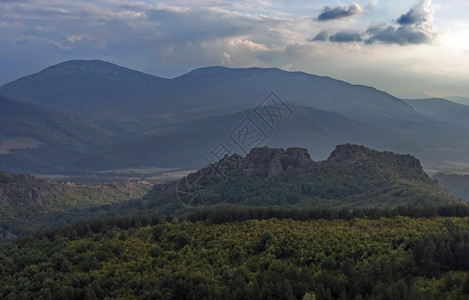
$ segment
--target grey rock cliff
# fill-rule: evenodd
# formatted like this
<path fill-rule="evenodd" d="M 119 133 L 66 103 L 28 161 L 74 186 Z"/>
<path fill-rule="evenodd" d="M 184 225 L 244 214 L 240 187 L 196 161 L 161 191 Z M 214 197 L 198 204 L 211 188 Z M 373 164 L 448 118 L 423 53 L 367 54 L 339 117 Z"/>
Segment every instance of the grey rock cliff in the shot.
<path fill-rule="evenodd" d="M 218 162 L 210 165 L 198 171 L 196 175 L 221 175 L 228 174 L 234 170 L 236 170 L 247 176 L 252 175 L 264 175 L 268 177 L 276 176 L 289 168 L 302 169 L 307 169 L 316 164 L 311 158 L 307 150 L 302 148 L 295 147 L 286 149 L 276 148 L 261 147 L 259 148 L 253 148 L 244 158 L 238 155 L 226 156 Z"/>

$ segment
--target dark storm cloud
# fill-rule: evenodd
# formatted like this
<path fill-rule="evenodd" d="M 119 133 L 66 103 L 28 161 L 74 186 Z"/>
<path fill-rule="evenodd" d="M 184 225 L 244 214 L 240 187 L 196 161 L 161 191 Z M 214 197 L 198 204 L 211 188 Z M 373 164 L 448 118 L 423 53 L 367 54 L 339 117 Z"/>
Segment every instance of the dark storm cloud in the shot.
<path fill-rule="evenodd" d="M 320 21 L 325 21 L 344 18 L 353 16 L 358 14 L 362 12 L 363 11 L 359 4 L 355 4 L 357 3 L 353 3 L 347 6 L 341 6 L 333 8 L 326 6 L 322 11 L 317 17 L 316 20 L 322 22 Z"/>
<path fill-rule="evenodd" d="M 357 33 L 349 32 L 339 32 L 335 34 L 331 36 L 330 36 L 329 40 L 332 42 L 344 43 L 347 42 L 358 42 L 362 40 L 361 38 L 361 34 Z"/>

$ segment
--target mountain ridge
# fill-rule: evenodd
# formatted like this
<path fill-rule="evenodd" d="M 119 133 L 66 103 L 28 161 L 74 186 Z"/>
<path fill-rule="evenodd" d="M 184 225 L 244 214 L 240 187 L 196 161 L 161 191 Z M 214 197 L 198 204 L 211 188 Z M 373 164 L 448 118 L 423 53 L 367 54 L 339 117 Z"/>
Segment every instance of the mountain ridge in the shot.
<path fill-rule="evenodd" d="M 80 163 L 92 170 L 140 166 L 199 168 L 203 163 L 203 156 L 237 126 L 234 117 L 237 113 L 242 119 L 252 114 L 258 106 L 273 101 L 266 96 L 274 89 L 279 101 L 290 106 L 297 105 L 298 109 L 291 120 L 284 121 L 263 145 L 271 147 L 285 147 L 289 145 L 296 145 L 308 148 L 315 157 L 326 155 L 329 148 L 338 144 L 347 143 L 365 144 L 378 149 L 409 153 L 419 157 L 427 167 L 438 167 L 451 161 L 468 162 L 469 148 L 468 130 L 456 124 L 417 112 L 408 104 L 400 99 L 371 87 L 355 85 L 328 77 L 299 72 L 289 72 L 278 69 L 209 67 L 200 68 L 172 79 L 165 79 L 101 61 L 86 61 L 76 60 L 62 63 L 43 70 L 41 80 L 35 80 L 32 74 L 28 82 L 23 78 L 1 87 L 0 92 L 25 102 L 31 97 L 48 109 L 79 118 L 95 124 L 108 133 L 108 138 L 111 142 L 69 159 L 65 165 L 63 161 L 55 162 L 54 168 L 62 170 L 66 167 L 80 168 Z M 34 148 L 24 152 L 36 159 Z M 28 163 L 16 161 L 8 166 L 19 163 L 26 167 Z M 141 78 L 135 81 L 124 79 L 130 77 Z M 73 76 L 57 75 L 72 72 Z M 105 75 L 96 77 L 96 72 Z M 139 84 L 149 82 L 154 84 Z"/>
<path fill-rule="evenodd" d="M 115 73 L 116 67 L 123 72 L 119 75 L 125 79 L 128 73 L 141 75 L 143 81 L 152 79 L 158 81 L 156 87 L 138 87 L 130 86 L 139 100 L 135 104 L 145 105 L 152 111 L 163 113 L 171 113 L 183 111 L 188 108 L 216 107 L 219 112 L 228 112 L 245 109 L 253 106 L 264 97 L 267 92 L 275 87 L 279 94 L 288 96 L 287 101 L 313 106 L 318 109 L 335 109 L 347 113 L 343 106 L 358 107 L 367 110 L 378 101 L 381 106 L 386 103 L 394 102 L 381 112 L 385 115 L 399 107 L 398 112 L 412 113 L 412 108 L 399 99 L 371 87 L 360 85 L 355 85 L 329 77 L 313 75 L 303 72 L 290 72 L 275 68 L 246 68 L 206 67 L 197 69 L 172 79 L 164 79 L 101 61 L 88 61 L 74 60 L 65 62 L 49 67 L 38 73 L 18 79 L 1 87 L 0 93 L 13 98 L 42 104 L 52 108 L 70 111 L 74 110 L 86 114 L 91 112 L 95 117 L 101 111 L 94 111 L 90 108 L 82 108 L 74 104 L 73 95 L 84 95 L 98 101 L 106 99 L 97 94 L 104 92 L 119 99 L 114 99 L 114 105 L 122 111 L 118 113 L 109 114 L 109 117 L 122 115 L 125 104 L 121 109 L 118 104 L 126 99 L 120 99 L 117 92 L 112 94 L 113 90 L 119 91 L 123 88 L 107 81 L 100 83 L 108 90 L 95 91 L 93 85 L 97 82 L 85 81 L 88 86 L 83 86 L 79 89 L 75 88 L 76 82 L 72 84 L 65 82 L 62 89 L 46 80 L 64 80 L 64 78 L 57 78 L 52 75 L 66 71 L 75 70 L 72 75 L 82 74 L 80 70 L 85 70 L 88 65 L 98 64 L 99 68 L 108 70 L 104 73 Z M 363 97 L 357 97 L 355 93 L 376 93 L 372 102 L 368 101 Z M 141 117 L 148 113 L 149 109 L 135 110 L 135 108 L 130 111 Z M 314 93 L 314 89 L 328 88 L 328 95 Z M 58 95 L 65 98 L 59 103 L 50 102 Z M 40 77 L 41 83 L 33 82 L 34 78 L 38 80 L 38 75 L 48 75 Z M 233 92 L 237 92 L 237 96 L 232 99 L 229 95 Z M 183 100 L 188 97 L 192 98 L 191 104 Z M 66 101 L 71 101 L 72 107 L 67 107 Z M 297 94 L 299 90 L 306 90 L 309 92 Z M 347 101 L 339 100 L 346 95 Z M 347 94 L 338 90 L 347 89 Z M 238 104 L 233 104 L 234 99 L 238 100 Z M 73 78 L 78 82 L 83 78 Z M 217 85 L 213 85 L 213 80 L 217 80 Z M 156 98 L 159 104 L 152 103 Z M 143 88 L 150 88 L 144 92 Z M 100 118 L 109 118 L 104 115 Z M 132 93 L 127 93 L 129 98 Z"/>

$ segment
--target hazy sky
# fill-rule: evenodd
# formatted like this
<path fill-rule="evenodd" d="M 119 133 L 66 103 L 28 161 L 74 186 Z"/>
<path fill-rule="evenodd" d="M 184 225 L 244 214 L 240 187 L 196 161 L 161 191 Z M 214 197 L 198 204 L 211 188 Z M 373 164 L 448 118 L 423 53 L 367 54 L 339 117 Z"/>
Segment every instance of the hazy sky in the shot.
<path fill-rule="evenodd" d="M 313 0 L 243 1 L 203 0 L 198 1 L 52 0 L 0 0 L 0 84 L 34 73 L 53 64 L 72 59 L 101 59 L 163 77 L 173 77 L 200 66 L 221 65 L 231 67 L 276 67 L 288 70 L 299 70 L 314 74 L 330 76 L 350 82 L 370 85 L 399 96 L 421 95 L 443 96 L 456 95 L 469 97 L 469 1 L 457 0 L 434 1 L 426 0 L 373 0 L 350 2 Z"/>

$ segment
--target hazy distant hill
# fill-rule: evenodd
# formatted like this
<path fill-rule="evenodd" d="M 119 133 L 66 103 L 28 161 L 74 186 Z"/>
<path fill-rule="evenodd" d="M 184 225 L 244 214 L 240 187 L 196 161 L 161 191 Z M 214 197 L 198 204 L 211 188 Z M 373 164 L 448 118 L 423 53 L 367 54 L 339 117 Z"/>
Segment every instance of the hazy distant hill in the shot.
<path fill-rule="evenodd" d="M 140 167 L 150 164 L 165 167 L 183 167 L 198 168 L 206 164 L 205 158 L 210 158 L 210 152 L 222 142 L 228 146 L 233 153 L 242 153 L 251 149 L 248 144 L 237 146 L 230 137 L 233 130 L 240 129 L 239 125 L 246 117 L 250 117 L 260 128 L 266 139 L 262 145 L 268 145 L 272 147 L 287 147 L 293 144 L 310 149 L 311 154 L 314 159 L 323 159 L 329 154 L 331 149 L 338 144 L 352 142 L 365 144 L 383 149 L 397 149 L 399 145 L 411 149 L 415 142 L 389 130 L 368 125 L 353 120 L 337 113 L 315 109 L 310 107 L 288 104 L 294 112 L 291 117 L 278 120 L 274 131 L 269 128 L 256 117 L 251 110 L 203 119 L 160 128 L 160 132 L 145 135 L 135 140 L 107 148 L 75 162 L 73 166 L 91 169 L 100 169 Z"/>
<path fill-rule="evenodd" d="M 0 96 L 0 168 L 14 170 L 43 170 L 52 169 L 56 170 L 87 152 L 110 144 L 110 137 L 111 133 L 97 126 L 37 105 L 13 100 Z"/>
<path fill-rule="evenodd" d="M 469 105 L 469 98 L 465 97 L 455 96 L 451 96 L 449 97 L 445 97 L 445 98 L 454 102 L 466 105 Z"/>
<path fill-rule="evenodd" d="M 468 157 L 469 141 L 467 132 L 450 124 L 440 123 L 435 121 L 425 124 L 414 122 L 404 123 L 400 125 L 384 127 L 380 124 L 367 124 L 334 112 L 315 109 L 307 106 L 288 104 L 293 112 L 292 116 L 276 120 L 274 131 L 253 114 L 253 109 L 236 113 L 213 117 L 160 127 L 130 141 L 109 147 L 76 161 L 72 166 L 93 169 L 105 169 L 135 167 L 141 167 L 149 164 L 164 167 L 175 167 L 198 168 L 206 164 L 205 158 L 210 156 L 210 152 L 222 142 L 228 146 L 233 153 L 248 152 L 253 146 L 287 147 L 294 144 L 308 149 L 314 159 L 325 159 L 335 145 L 346 143 L 358 143 L 367 145 L 377 149 L 408 153 L 419 156 L 426 165 L 436 165 L 444 163 L 442 158 L 449 157 L 453 160 L 463 160 Z M 243 120 L 247 117 L 251 118 L 260 128 L 266 138 L 264 142 L 250 147 L 236 145 L 230 137 L 231 133 L 242 128 Z"/>
<path fill-rule="evenodd" d="M 417 112 L 431 116 L 441 121 L 467 126 L 469 127 L 469 106 L 444 99 L 440 98 L 427 98 L 429 99 L 424 99 L 406 100 L 406 102 L 414 108 Z"/>
<path fill-rule="evenodd" d="M 466 201 L 469 201 L 469 174 L 452 174 L 438 173 L 432 177 L 437 180 L 439 184 L 450 192 L 457 197 Z"/>

